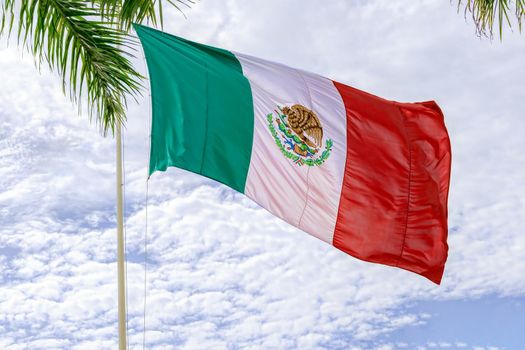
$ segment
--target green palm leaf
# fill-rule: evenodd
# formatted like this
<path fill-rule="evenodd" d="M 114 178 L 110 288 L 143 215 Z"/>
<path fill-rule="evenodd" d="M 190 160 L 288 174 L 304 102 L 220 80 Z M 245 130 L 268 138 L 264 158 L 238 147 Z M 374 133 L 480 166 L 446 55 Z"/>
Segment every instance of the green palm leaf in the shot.
<path fill-rule="evenodd" d="M 463 4 L 465 8 L 465 13 L 469 13 L 471 14 L 477 29 L 477 31 L 480 35 L 493 36 L 494 28 L 497 24 L 497 26 L 501 40 L 503 33 L 503 27 L 505 24 L 512 28 L 512 18 L 516 19 L 518 26 L 520 32 L 522 28 L 522 21 L 525 16 L 525 0 L 458 0 L 458 10 Z"/>
<path fill-rule="evenodd" d="M 142 23 L 147 20 L 156 26 L 158 25 L 163 26 L 163 0 L 123 0 L 123 2 L 111 0 L 101 0 L 107 10 L 106 15 L 110 14 L 119 13 L 118 18 L 122 27 L 128 31 L 131 27 L 132 23 Z M 167 0 L 166 2 L 177 9 L 182 12 L 181 6 L 188 6 L 194 2 L 191 0 Z"/>
<path fill-rule="evenodd" d="M 127 34 L 133 22 L 140 23 L 149 19 L 154 25 L 162 24 L 162 1 L 128 0 L 121 1 L 115 0 L 81 1 L 77 0 L 4 0 L 1 9 L 0 34 L 9 34 L 13 31 L 17 32 L 18 42 L 33 54 L 38 65 L 45 62 L 62 77 L 63 88 L 79 106 L 82 96 L 87 96 L 89 117 L 96 116 L 96 120 L 105 134 L 109 131 L 114 131 L 117 124 L 125 121 L 126 98 L 136 97 L 139 92 L 141 76 L 133 67 L 129 59 L 135 43 Z M 174 6 L 190 3 L 181 1 L 167 1 Z"/>

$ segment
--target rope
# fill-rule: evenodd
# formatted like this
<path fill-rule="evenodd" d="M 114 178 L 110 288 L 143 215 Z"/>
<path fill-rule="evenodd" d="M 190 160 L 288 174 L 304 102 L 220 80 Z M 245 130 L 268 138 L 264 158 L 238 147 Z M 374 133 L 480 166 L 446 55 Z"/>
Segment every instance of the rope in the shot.
<path fill-rule="evenodd" d="M 145 226 L 144 249 L 144 293 L 143 316 L 143 350 L 146 346 L 146 316 L 147 294 L 147 250 L 148 216 L 149 186 L 149 176 L 146 180 L 146 189 L 145 212 Z M 123 190 L 123 213 L 124 219 L 126 218 L 126 179 L 125 156 L 124 132 L 121 133 L 122 139 L 122 156 L 123 178 L 122 182 Z M 128 297 L 128 288 L 125 289 L 126 295 L 126 335 L 128 340 L 127 345 L 127 349 L 129 350 L 129 326 L 128 322 L 129 318 Z M 124 235 L 124 251 L 127 252 L 127 231 L 126 220 L 123 221 Z M 128 286 L 128 261 L 126 257 L 125 262 L 125 276 L 126 286 Z"/>
<path fill-rule="evenodd" d="M 123 169 L 122 173 L 123 201 L 123 219 L 124 237 L 125 277 L 125 286 L 126 284 L 125 293 L 126 315 L 126 329 L 127 349 L 129 350 L 129 332 L 128 321 L 129 317 L 128 300 L 128 278 L 127 273 L 128 269 L 127 252 L 127 238 L 126 215 L 126 179 L 125 156 L 125 145 L 124 141 L 125 139 L 123 130 L 121 130 L 122 150 L 122 167 Z"/>
<path fill-rule="evenodd" d="M 149 188 L 149 179 L 146 180 L 146 194 L 145 217 L 145 226 L 144 249 L 144 293 L 143 316 L 143 349 L 147 348 L 146 347 L 146 317 L 147 295 L 147 244 L 148 222 L 148 210 Z"/>
<path fill-rule="evenodd" d="M 149 168 L 150 158 L 151 154 L 148 152 L 148 163 L 146 181 L 146 187 L 145 210 L 145 222 L 144 245 L 144 287 L 143 319 L 143 350 L 147 349 L 146 348 L 146 328 L 147 294 L 147 259 L 148 253 L 147 249 L 148 229 L 148 212 L 149 190 L 149 177 L 150 179 Z M 148 136 L 149 144 L 149 150 L 151 148 L 152 112 L 151 91 L 151 87 L 148 92 L 148 96 L 149 120 L 149 132 Z M 142 45 L 139 45 L 142 58 L 144 65 L 149 73 L 144 51 Z"/>

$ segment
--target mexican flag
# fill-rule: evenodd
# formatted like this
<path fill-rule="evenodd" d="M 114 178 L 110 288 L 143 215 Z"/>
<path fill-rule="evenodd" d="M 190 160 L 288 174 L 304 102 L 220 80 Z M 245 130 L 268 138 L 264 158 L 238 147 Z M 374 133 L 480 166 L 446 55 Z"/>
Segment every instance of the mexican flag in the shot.
<path fill-rule="evenodd" d="M 315 74 L 258 58 L 193 42 L 146 27 L 137 25 L 136 29 L 145 53 L 151 86 L 152 122 L 149 172 L 164 171 L 172 165 L 213 179 L 242 193 L 273 214 L 294 226 L 359 259 L 394 266 L 418 273 L 439 284 L 441 280 L 447 255 L 447 202 L 451 161 L 450 145 L 441 110 L 435 102 L 401 103 L 386 100 Z"/>

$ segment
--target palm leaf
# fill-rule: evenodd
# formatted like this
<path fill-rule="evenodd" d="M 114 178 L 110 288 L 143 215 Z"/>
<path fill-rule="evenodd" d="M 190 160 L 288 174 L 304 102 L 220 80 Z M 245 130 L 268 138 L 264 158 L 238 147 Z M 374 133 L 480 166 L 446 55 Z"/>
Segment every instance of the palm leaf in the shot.
<path fill-rule="evenodd" d="M 100 5 L 102 16 L 109 19 L 119 21 L 120 25 L 124 30 L 129 31 L 133 23 L 142 23 L 145 21 L 149 21 L 153 26 L 163 26 L 163 0 L 97 0 L 97 3 Z M 195 2 L 192 0 L 166 0 L 167 3 L 182 12 L 181 6 L 189 6 Z"/>
<path fill-rule="evenodd" d="M 16 31 L 19 43 L 34 55 L 36 61 L 39 66 L 45 62 L 62 77 L 63 90 L 79 105 L 83 95 L 87 95 L 89 117 L 96 116 L 96 120 L 105 134 L 110 130 L 114 132 L 116 125 L 125 121 L 126 98 L 135 97 L 139 93 L 141 76 L 133 67 L 129 59 L 135 43 L 127 34 L 133 22 L 141 23 L 148 20 L 154 25 L 162 24 L 162 2 L 153 0 L 99 0 L 91 1 L 69 0 L 4 0 L 1 9 L 0 34 L 9 34 Z M 179 5 L 183 4 L 188 5 L 191 1 L 167 1 L 180 10 Z"/>
<path fill-rule="evenodd" d="M 519 31 L 522 29 L 522 21 L 525 16 L 525 0 L 458 0 L 458 8 L 459 10 L 464 3 L 465 10 L 465 14 L 470 13 L 475 23 L 478 34 L 493 37 L 494 29 L 496 26 L 501 40 L 503 33 L 503 26 L 507 25 L 512 29 L 512 22 L 514 17 L 517 22 Z"/>

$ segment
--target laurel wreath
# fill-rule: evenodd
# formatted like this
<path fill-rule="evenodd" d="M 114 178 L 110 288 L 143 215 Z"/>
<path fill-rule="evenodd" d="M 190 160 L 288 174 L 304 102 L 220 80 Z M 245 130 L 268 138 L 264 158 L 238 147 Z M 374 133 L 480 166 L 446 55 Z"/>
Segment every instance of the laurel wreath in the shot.
<path fill-rule="evenodd" d="M 291 159 L 295 163 L 301 166 L 304 164 L 308 166 L 319 166 L 323 164 L 329 157 L 331 153 L 333 146 L 333 141 L 330 139 L 326 140 L 325 146 L 324 150 L 318 158 L 312 159 L 305 159 L 291 152 L 286 149 L 278 135 L 273 123 L 273 113 L 267 114 L 268 126 L 273 137 L 277 145 L 285 157 Z"/>

